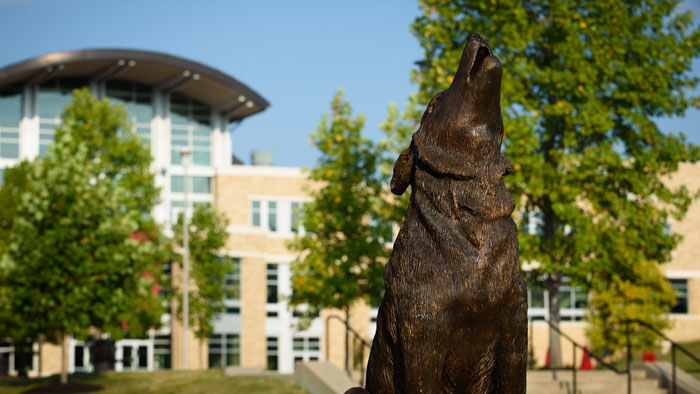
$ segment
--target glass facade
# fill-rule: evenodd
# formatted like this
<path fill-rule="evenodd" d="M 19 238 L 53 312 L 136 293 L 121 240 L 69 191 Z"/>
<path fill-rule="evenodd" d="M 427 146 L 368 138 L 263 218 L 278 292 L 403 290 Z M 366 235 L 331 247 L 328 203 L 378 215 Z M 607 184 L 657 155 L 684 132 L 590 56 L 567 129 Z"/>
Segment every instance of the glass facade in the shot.
<path fill-rule="evenodd" d="M 192 164 L 196 165 L 207 166 L 211 165 L 211 111 L 209 107 L 204 104 L 177 93 L 172 93 L 170 103 L 171 135 L 171 164 L 177 165 L 182 164 L 180 153 L 184 148 L 189 148 L 192 152 Z"/>
<path fill-rule="evenodd" d="M 48 147 L 54 139 L 55 129 L 60 122 L 60 119 L 65 107 L 72 101 L 72 92 L 73 90 L 87 85 L 87 80 L 78 78 L 66 78 L 62 79 L 51 79 L 39 87 L 37 98 L 37 109 L 40 123 L 39 138 L 39 154 L 43 156 L 47 153 Z"/>
<path fill-rule="evenodd" d="M 146 85 L 120 80 L 110 80 L 105 83 L 105 88 L 106 96 L 115 101 L 124 105 L 129 113 L 129 120 L 132 124 L 134 133 L 135 132 L 143 139 L 144 143 L 150 145 L 151 139 L 151 121 L 154 115 L 153 102 L 153 92 L 151 87 Z"/>
<path fill-rule="evenodd" d="M 15 159 L 19 158 L 19 125 L 22 115 L 22 90 L 18 85 L 0 88 L 0 158 L 6 158 Z"/>

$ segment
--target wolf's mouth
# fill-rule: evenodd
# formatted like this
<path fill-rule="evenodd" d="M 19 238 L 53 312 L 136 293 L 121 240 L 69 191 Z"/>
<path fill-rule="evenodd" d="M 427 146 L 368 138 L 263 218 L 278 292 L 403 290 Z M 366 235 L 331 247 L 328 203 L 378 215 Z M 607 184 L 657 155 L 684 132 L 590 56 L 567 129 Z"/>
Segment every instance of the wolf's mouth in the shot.
<path fill-rule="evenodd" d="M 478 49 L 469 73 L 469 80 L 471 81 L 478 72 L 484 61 L 487 57 L 491 55 L 490 49 L 486 46 L 480 46 Z"/>

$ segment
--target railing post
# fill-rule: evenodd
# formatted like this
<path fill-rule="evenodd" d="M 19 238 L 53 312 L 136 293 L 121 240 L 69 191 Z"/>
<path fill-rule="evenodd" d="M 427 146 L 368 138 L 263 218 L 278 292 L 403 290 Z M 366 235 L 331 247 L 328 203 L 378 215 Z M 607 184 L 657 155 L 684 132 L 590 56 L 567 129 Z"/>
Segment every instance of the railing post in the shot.
<path fill-rule="evenodd" d="M 572 342 L 573 350 L 572 356 L 573 358 L 572 364 L 573 382 L 573 394 L 577 394 L 577 390 L 576 369 L 576 344 Z"/>
<path fill-rule="evenodd" d="M 360 386 L 363 387 L 364 387 L 365 372 L 364 355 L 364 344 L 362 344 L 361 349 L 361 367 Z"/>
<path fill-rule="evenodd" d="M 671 346 L 672 360 L 672 394 L 676 394 L 676 364 L 675 343 L 672 342 Z"/>
<path fill-rule="evenodd" d="M 625 332 L 626 332 L 627 355 L 627 366 L 626 364 L 627 372 L 627 394 L 631 394 L 631 385 L 632 387 L 631 380 L 631 345 L 630 341 L 629 322 L 626 323 L 626 328 Z"/>

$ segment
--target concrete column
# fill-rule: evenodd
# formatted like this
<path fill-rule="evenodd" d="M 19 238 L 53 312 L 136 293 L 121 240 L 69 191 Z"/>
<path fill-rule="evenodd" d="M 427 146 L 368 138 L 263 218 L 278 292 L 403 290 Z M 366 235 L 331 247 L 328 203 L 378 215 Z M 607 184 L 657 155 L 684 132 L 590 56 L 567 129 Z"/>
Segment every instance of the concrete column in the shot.
<path fill-rule="evenodd" d="M 37 156 L 39 151 L 39 119 L 36 110 L 36 104 L 37 88 L 32 86 L 26 86 L 23 88 L 22 101 L 22 113 L 19 128 L 20 139 L 19 156 L 19 160 L 30 160 Z"/>

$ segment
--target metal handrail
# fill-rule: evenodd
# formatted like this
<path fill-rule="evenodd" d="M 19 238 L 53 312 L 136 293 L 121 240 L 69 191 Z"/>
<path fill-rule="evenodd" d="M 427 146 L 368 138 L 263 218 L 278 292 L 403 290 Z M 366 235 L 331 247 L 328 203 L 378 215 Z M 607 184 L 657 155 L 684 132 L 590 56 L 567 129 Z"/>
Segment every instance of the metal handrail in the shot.
<path fill-rule="evenodd" d="M 630 323 L 635 323 L 640 325 L 648 329 L 660 337 L 671 343 L 672 363 L 672 394 L 676 394 L 677 390 L 676 383 L 676 361 L 675 350 L 678 349 L 680 350 L 697 363 L 700 364 L 700 358 L 699 358 L 691 353 L 686 348 L 672 340 L 664 334 L 644 321 L 634 319 L 632 320 L 625 320 L 624 322 L 628 328 Z M 629 336 L 628 338 L 628 348 L 629 346 Z M 628 365 L 629 363 L 629 354 L 628 356 Z"/>
<path fill-rule="evenodd" d="M 347 321 L 336 315 L 331 315 L 326 318 L 325 326 L 326 346 L 326 360 L 330 359 L 329 358 L 329 337 L 330 325 L 328 324 L 331 319 L 334 318 L 338 320 L 345 325 L 348 332 L 352 333 L 355 338 L 359 340 L 363 346 L 361 348 L 361 364 L 360 370 L 361 374 L 360 381 L 360 386 L 364 386 L 365 373 L 364 360 L 364 353 L 365 347 L 371 350 L 371 344 L 361 337 L 359 333 L 352 328 Z M 348 364 L 349 366 L 348 360 L 349 354 L 348 347 L 347 345 L 345 350 L 346 364 L 346 372 L 352 380 L 352 375 L 349 369 Z"/>
<path fill-rule="evenodd" d="M 620 371 L 613 365 L 604 361 L 601 357 L 594 354 L 589 350 L 585 349 L 585 347 L 566 334 L 562 332 L 558 326 L 548 320 L 545 320 L 551 328 L 555 330 L 560 336 L 572 343 L 573 347 L 573 351 L 572 355 L 573 359 L 571 368 L 572 372 L 572 384 L 573 388 L 572 392 L 576 394 L 577 390 L 576 361 L 576 347 L 580 348 L 583 352 L 596 360 L 601 365 L 613 371 L 618 374 L 628 374 L 628 394 L 631 394 L 631 384 L 630 379 L 631 375 L 629 367 L 629 360 L 627 371 Z M 628 350 L 628 356 L 629 354 L 629 348 Z"/>

